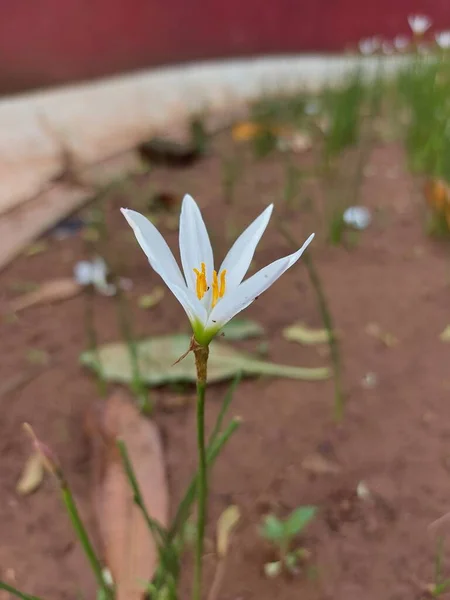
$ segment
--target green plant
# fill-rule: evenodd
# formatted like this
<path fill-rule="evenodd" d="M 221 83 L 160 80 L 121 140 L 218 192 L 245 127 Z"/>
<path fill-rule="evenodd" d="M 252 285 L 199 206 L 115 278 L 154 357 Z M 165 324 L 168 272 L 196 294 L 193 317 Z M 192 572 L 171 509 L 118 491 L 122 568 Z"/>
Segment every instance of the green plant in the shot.
<path fill-rule="evenodd" d="M 397 87 L 400 104 L 400 108 L 406 116 L 406 146 L 409 156 L 411 168 L 416 171 L 450 180 L 450 174 L 450 65 L 448 60 L 425 59 L 418 57 L 414 63 L 399 74 L 397 81 Z"/>
<path fill-rule="evenodd" d="M 365 93 L 365 89 L 361 74 L 357 71 L 349 77 L 347 82 L 340 88 L 331 90 L 331 89 L 326 90 L 324 96 L 324 101 L 330 120 L 330 125 L 324 140 L 324 153 L 325 163 L 328 164 L 330 160 L 336 156 L 345 148 L 353 144 L 358 140 L 360 127 L 361 115 L 361 108 Z"/>
<path fill-rule="evenodd" d="M 280 519 L 272 514 L 266 515 L 260 530 L 261 536 L 268 541 L 275 547 L 278 557 L 276 561 L 266 563 L 264 568 L 267 576 L 274 577 L 285 571 L 292 573 L 296 572 L 300 561 L 309 555 L 304 548 L 300 547 L 294 548 L 293 545 L 295 538 L 302 533 L 305 528 L 312 520 L 315 516 L 317 511 L 316 507 L 312 506 L 301 506 L 293 511 L 286 519 Z"/>
<path fill-rule="evenodd" d="M 430 593 L 433 598 L 437 598 L 447 592 L 450 587 L 450 578 L 444 578 L 442 574 L 443 569 L 444 551 L 444 538 L 440 535 L 437 540 L 436 554 L 435 558 L 434 581 L 430 588 Z"/>

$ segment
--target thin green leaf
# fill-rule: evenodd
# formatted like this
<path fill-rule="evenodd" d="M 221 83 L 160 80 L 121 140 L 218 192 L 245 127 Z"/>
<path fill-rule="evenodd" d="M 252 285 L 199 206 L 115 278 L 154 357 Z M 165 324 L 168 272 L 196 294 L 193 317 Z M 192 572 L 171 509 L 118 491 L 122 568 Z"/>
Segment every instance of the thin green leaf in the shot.
<path fill-rule="evenodd" d="M 272 514 L 270 514 L 265 517 L 263 525 L 261 528 L 261 535 L 268 540 L 274 542 L 278 542 L 284 538 L 285 532 L 284 523 Z"/>
<path fill-rule="evenodd" d="M 286 534 L 289 538 L 299 534 L 314 517 L 317 511 L 317 508 L 313 506 L 302 506 L 293 511 L 284 524 Z"/>

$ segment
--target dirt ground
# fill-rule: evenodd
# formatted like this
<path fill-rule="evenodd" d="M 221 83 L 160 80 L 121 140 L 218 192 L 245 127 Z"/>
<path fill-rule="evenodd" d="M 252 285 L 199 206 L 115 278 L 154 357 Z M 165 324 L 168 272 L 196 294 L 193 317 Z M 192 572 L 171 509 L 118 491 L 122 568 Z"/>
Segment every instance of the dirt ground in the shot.
<path fill-rule="evenodd" d="M 316 600 L 409 600 L 423 598 L 427 585 L 432 583 L 437 532 L 430 525 L 450 510 L 450 384 L 448 347 L 438 337 L 448 323 L 449 264 L 447 243 L 430 240 L 424 232 L 420 183 L 408 173 L 403 152 L 396 143 L 373 148 L 359 198 L 377 216 L 354 248 L 330 247 L 318 235 L 312 251 L 330 302 L 341 344 L 347 402 L 344 420 L 338 426 L 333 419 L 333 382 L 310 383 L 274 378 L 247 379 L 237 389 L 231 413 L 242 417 L 244 423 L 217 462 L 212 481 L 208 536 L 212 540 L 216 519 L 229 503 L 238 504 L 244 516 L 235 536 L 220 600 Z M 29 308 L 16 320 L 2 319 L 0 338 L 0 578 L 46 599 L 94 598 L 95 583 L 50 478 L 31 496 L 19 497 L 14 489 L 30 448 L 20 426 L 27 420 L 57 453 L 89 526 L 95 527 L 90 500 L 90 449 L 83 425 L 84 413 L 99 395 L 92 374 L 79 367 L 78 356 L 87 346 L 84 318 L 85 297 L 81 295 L 56 305 Z M 323 224 L 305 209 L 284 209 L 281 195 L 283 170 L 276 158 L 268 157 L 248 168 L 238 186 L 233 209 L 224 205 L 219 154 L 215 152 L 193 167 L 176 172 L 160 167 L 150 173 L 152 189 L 193 194 L 202 208 L 220 256 L 228 247 L 223 235 L 224 215 L 231 215 L 238 231 L 272 201 L 301 244 L 314 225 L 320 234 Z M 281 329 L 298 320 L 320 327 L 320 319 L 305 267 L 300 262 L 248 309 L 245 316 L 261 322 L 267 329 L 270 359 L 287 365 L 320 366 L 327 360 L 314 349 L 285 341 Z M 108 215 L 115 256 L 120 257 L 123 273 L 135 283 L 130 294 L 135 333 L 142 336 L 186 329 L 185 314 L 169 292 L 157 307 L 146 312 L 137 307 L 137 298 L 159 282 L 131 237 L 118 208 L 128 201 L 118 197 L 108 204 Z M 268 580 L 261 573 L 270 551 L 256 529 L 268 509 L 283 515 L 302 504 L 315 504 L 320 511 L 302 541 L 312 554 L 315 576 Z M 163 407 L 173 392 L 160 389 L 152 392 L 157 403 L 154 417 L 163 432 L 173 510 L 195 466 L 194 405 L 168 411 Z M 5 309 L 19 282 L 38 282 L 71 275 L 74 262 L 85 256 L 85 244 L 79 235 L 60 241 L 52 239 L 48 251 L 19 259 L 0 275 L 1 305 Z M 119 339 L 115 304 L 109 297 L 95 297 L 95 319 L 100 342 Z M 272 222 L 256 255 L 257 267 L 292 251 Z M 15 387 L 11 382 L 29 371 L 29 349 L 45 351 L 51 359 L 33 378 Z M 306 457 L 319 452 L 340 468 L 334 474 L 313 474 L 301 465 Z M 227 386 L 219 385 L 208 389 L 208 423 L 212 423 Z M 397 344 L 389 348 L 366 332 L 369 322 L 398 338 Z M 176 248 L 177 233 L 161 226 L 172 247 Z M 211 578 L 214 561 L 210 553 L 205 558 L 207 580 Z M 362 481 L 371 494 L 365 499 L 356 495 Z M 445 537 L 450 526 L 445 520 L 438 530 Z M 187 598 L 188 579 L 186 575 L 180 598 Z M 311 196 L 315 200 L 315 182 L 309 182 Z"/>

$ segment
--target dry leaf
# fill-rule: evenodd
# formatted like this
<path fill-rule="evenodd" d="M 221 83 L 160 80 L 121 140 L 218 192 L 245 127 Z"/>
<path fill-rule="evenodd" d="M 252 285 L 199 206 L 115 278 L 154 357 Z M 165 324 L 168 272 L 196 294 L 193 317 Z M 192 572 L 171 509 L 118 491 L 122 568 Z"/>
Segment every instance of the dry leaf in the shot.
<path fill-rule="evenodd" d="M 147 509 L 151 517 L 164 527 L 168 526 L 168 492 L 162 448 L 159 432 L 155 424 L 141 415 L 135 404 L 130 401 L 124 393 L 118 392 L 90 410 L 87 416 L 87 430 L 92 442 L 94 486 L 94 506 L 106 564 L 111 572 L 115 584 L 116 600 L 143 600 L 145 582 L 152 579 L 158 562 L 157 549 L 139 508 L 135 505 L 132 492 L 124 470 L 116 442 L 119 438 L 124 441 Z"/>
<path fill-rule="evenodd" d="M 217 553 L 220 558 L 224 558 L 227 553 L 231 534 L 238 522 L 240 518 L 240 511 L 238 507 L 233 504 L 225 509 L 218 519 L 216 531 L 217 539 Z"/>
<path fill-rule="evenodd" d="M 316 452 L 309 455 L 305 457 L 301 463 L 301 467 L 305 470 L 317 475 L 332 474 L 338 474 L 341 470 L 340 466 L 326 458 L 320 453 Z"/>
<path fill-rule="evenodd" d="M 447 325 L 444 329 L 439 336 L 440 340 L 443 342 L 450 342 L 450 325 Z"/>
<path fill-rule="evenodd" d="M 285 328 L 282 333 L 284 338 L 289 341 L 295 341 L 307 345 L 329 343 L 329 332 L 325 329 L 315 329 L 309 328 L 302 323 L 298 323 Z"/>
<path fill-rule="evenodd" d="M 427 181 L 424 188 L 424 192 L 427 202 L 432 209 L 439 213 L 443 212 L 448 205 L 450 205 L 450 188 L 443 180 L 437 179 L 432 179 Z"/>
<path fill-rule="evenodd" d="M 163 300 L 165 293 L 165 289 L 161 286 L 156 286 L 151 293 L 144 295 L 140 296 L 138 302 L 139 307 L 143 309 L 148 309 L 153 308 Z"/>
<path fill-rule="evenodd" d="M 13 300 L 10 304 L 10 309 L 14 312 L 18 312 L 35 305 L 42 304 L 48 304 L 54 302 L 61 301 L 72 297 L 81 291 L 82 287 L 72 279 L 59 279 L 46 282 L 39 286 L 37 290 L 25 294 Z"/>
<path fill-rule="evenodd" d="M 377 339 L 382 342 L 385 346 L 389 348 L 393 347 L 398 344 L 398 340 L 392 333 L 382 331 L 381 327 L 376 323 L 370 323 L 366 326 L 365 330 L 367 334 Z"/>
<path fill-rule="evenodd" d="M 20 495 L 27 495 L 33 493 L 42 483 L 44 476 L 44 467 L 40 455 L 36 452 L 30 456 L 26 462 L 19 480 L 16 487 L 16 492 Z"/>
<path fill-rule="evenodd" d="M 262 131 L 262 127 L 259 124 L 251 122 L 242 122 L 233 126 L 232 131 L 232 136 L 233 140 L 238 142 L 251 140 L 259 133 Z"/>

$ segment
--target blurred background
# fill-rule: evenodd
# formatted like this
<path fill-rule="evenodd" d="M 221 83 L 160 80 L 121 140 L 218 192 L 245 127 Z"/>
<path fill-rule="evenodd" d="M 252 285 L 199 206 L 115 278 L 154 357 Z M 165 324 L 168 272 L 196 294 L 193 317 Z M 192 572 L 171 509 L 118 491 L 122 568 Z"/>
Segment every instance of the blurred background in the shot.
<path fill-rule="evenodd" d="M 158 2 L 153 0 L 41 0 L 37 3 L 26 0 L 3 0 L 0 13 L 0 91 L 4 93 L 98 77 L 147 67 L 204 59 L 287 53 L 336 53 L 355 48 L 361 39 L 379 35 L 389 40 L 401 34 L 409 34 L 407 16 L 418 12 L 427 15 L 442 29 L 450 27 L 450 9 L 447 0 L 382 0 L 362 4 L 356 0 L 281 0 L 262 3 L 258 0 L 228 0 Z"/>

